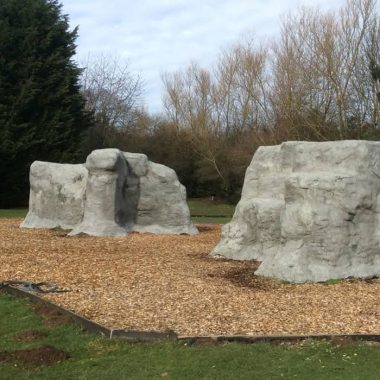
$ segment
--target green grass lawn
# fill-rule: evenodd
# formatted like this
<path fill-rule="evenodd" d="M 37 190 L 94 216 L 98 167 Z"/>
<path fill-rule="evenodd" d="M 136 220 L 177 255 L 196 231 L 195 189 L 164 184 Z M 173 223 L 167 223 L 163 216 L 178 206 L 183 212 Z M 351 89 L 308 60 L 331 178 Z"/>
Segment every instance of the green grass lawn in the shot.
<path fill-rule="evenodd" d="M 188 199 L 188 203 L 192 217 L 193 222 L 202 223 L 212 223 L 223 224 L 228 223 L 231 219 L 235 210 L 235 206 L 218 201 L 212 201 L 208 199 Z"/>
<path fill-rule="evenodd" d="M 21 362 L 0 363 L 0 380 L 29 379 L 71 379 L 199 379 L 343 379 L 379 379 L 380 346 L 369 346 L 363 343 L 343 347 L 333 346 L 328 343 L 312 341 L 302 346 L 291 346 L 260 344 L 227 344 L 216 346 L 190 346 L 184 342 L 165 342 L 150 344 L 132 344 L 122 341 L 112 341 L 82 332 L 72 325 L 46 326 L 26 301 L 0 293 L 0 352 L 7 351 L 35 348 L 48 345 L 64 351 L 69 355 L 68 359 L 49 366 L 26 365 Z M 18 333 L 36 329 L 42 333 L 42 337 L 32 342 L 20 342 L 15 339 Z"/>
<path fill-rule="evenodd" d="M 235 206 L 223 203 L 219 201 L 213 201 L 206 199 L 189 199 L 188 203 L 192 217 L 193 222 L 200 223 L 210 223 L 223 224 L 228 223 L 231 219 L 234 212 Z M 6 217 L 8 218 L 13 217 L 24 218 L 27 212 L 27 209 L 0 209 L 0 217 Z"/>
<path fill-rule="evenodd" d="M 15 217 L 20 218 L 24 218 L 26 215 L 28 210 L 26 209 L 0 209 L 0 217 L 11 218 Z"/>

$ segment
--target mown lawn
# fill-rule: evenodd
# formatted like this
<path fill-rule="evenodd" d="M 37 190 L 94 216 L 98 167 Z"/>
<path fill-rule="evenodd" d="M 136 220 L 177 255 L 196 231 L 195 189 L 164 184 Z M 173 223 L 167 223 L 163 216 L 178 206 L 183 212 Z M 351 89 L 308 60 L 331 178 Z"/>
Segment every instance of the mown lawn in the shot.
<path fill-rule="evenodd" d="M 14 217 L 21 218 L 25 217 L 27 213 L 27 209 L 0 209 L 0 217 L 10 218 Z"/>
<path fill-rule="evenodd" d="M 112 341 L 82 332 L 72 325 L 46 325 L 26 301 L 0 293 L 0 359 L 4 351 L 36 348 L 48 345 L 65 352 L 70 358 L 51 365 L 38 365 L 19 362 L 0 363 L 0 379 L 50 379 L 189 379 L 346 379 L 379 379 L 380 346 L 369 346 L 363 343 L 345 346 L 333 346 L 326 342 L 311 341 L 301 346 L 294 346 L 259 344 L 227 344 L 216 346 L 191 346 L 185 342 L 165 342 L 150 344 L 132 344 L 122 341 Z M 31 330 L 41 332 L 42 337 L 30 342 L 17 341 L 18 334 Z"/>
<path fill-rule="evenodd" d="M 208 199 L 189 199 L 188 202 L 193 222 L 202 223 L 210 223 L 223 224 L 228 223 L 231 219 L 235 210 L 235 206 L 218 201 L 212 201 Z"/>
<path fill-rule="evenodd" d="M 188 203 L 192 217 L 193 222 L 200 223 L 208 223 L 223 224 L 228 223 L 231 219 L 234 212 L 235 206 L 231 205 L 218 201 L 212 201 L 208 199 L 189 199 Z M 25 217 L 28 209 L 0 209 L 0 217 Z"/>

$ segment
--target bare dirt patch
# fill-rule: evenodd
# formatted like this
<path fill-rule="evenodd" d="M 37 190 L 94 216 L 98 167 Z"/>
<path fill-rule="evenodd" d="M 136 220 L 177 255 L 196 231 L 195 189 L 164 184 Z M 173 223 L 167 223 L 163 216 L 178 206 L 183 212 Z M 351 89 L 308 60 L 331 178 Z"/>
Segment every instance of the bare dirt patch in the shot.
<path fill-rule="evenodd" d="M 68 356 L 66 353 L 51 346 L 45 346 L 37 348 L 11 351 L 0 352 L 0 363 L 3 362 L 11 363 L 18 362 L 24 364 L 34 365 L 38 366 L 47 365 L 51 365 L 55 363 L 58 363 L 68 358 Z"/>
<path fill-rule="evenodd" d="M 67 315 L 65 315 L 59 311 L 57 310 L 51 309 L 50 307 L 40 304 L 33 304 L 33 307 L 37 314 L 43 319 L 44 323 L 48 326 L 55 326 L 64 325 L 72 322 L 71 318 Z"/>
<path fill-rule="evenodd" d="M 220 238 L 220 226 L 202 225 L 198 236 L 155 235 L 134 233 L 124 237 L 67 237 L 60 231 L 40 229 L 22 229 L 18 227 L 22 219 L 0 219 L 0 280 L 10 279 L 53 282 L 72 292 L 43 295 L 47 299 L 110 328 L 119 328 L 166 331 L 173 330 L 182 335 L 211 335 L 326 334 L 380 333 L 380 280 L 365 281 L 347 280 L 328 285 L 320 284 L 288 284 L 254 276 L 256 263 L 212 259 L 207 256 Z"/>
<path fill-rule="evenodd" d="M 14 340 L 21 342 L 29 342 L 36 341 L 42 339 L 46 336 L 46 334 L 38 330 L 27 330 L 29 331 L 24 331 L 17 334 L 14 338 Z"/>

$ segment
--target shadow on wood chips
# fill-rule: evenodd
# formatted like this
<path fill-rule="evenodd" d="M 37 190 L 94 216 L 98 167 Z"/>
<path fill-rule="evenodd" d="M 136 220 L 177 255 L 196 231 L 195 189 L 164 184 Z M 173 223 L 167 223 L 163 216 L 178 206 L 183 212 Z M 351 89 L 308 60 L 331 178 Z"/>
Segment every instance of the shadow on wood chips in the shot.
<path fill-rule="evenodd" d="M 8 351 L 0 352 L 0 363 L 15 363 L 19 362 L 23 364 L 30 365 L 40 366 L 45 365 L 51 365 L 60 362 L 69 358 L 69 356 L 63 351 L 57 349 L 51 346 L 44 346 L 36 348 L 30 349 L 25 349 L 12 351 Z"/>
<path fill-rule="evenodd" d="M 248 288 L 265 291 L 270 291 L 281 286 L 282 285 L 278 282 L 268 278 L 260 277 L 256 276 L 255 273 L 259 266 L 261 262 L 251 261 L 243 266 L 236 268 L 228 269 L 218 274 L 210 274 L 211 277 L 220 277 L 225 279 L 229 281 L 236 286 L 244 288 Z"/>
<path fill-rule="evenodd" d="M 196 224 L 196 226 L 199 232 L 201 233 L 202 232 L 206 232 L 211 231 L 216 227 L 212 224 L 208 225 L 202 224 Z"/>

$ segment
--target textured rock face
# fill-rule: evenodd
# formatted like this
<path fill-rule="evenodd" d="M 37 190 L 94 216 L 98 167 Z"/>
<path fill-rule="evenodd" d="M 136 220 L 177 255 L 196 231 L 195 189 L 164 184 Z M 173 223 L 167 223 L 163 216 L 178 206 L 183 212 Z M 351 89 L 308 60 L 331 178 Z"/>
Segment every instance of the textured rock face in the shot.
<path fill-rule="evenodd" d="M 262 262 L 256 274 L 294 282 L 321 281 L 339 278 L 380 276 L 380 143 L 363 141 L 341 141 L 337 142 L 311 143 L 307 142 L 286 142 L 279 146 L 261 147 L 255 154 L 246 174 L 241 200 L 237 206 L 232 221 L 223 228 L 222 239 L 211 254 L 240 260 L 255 259 Z"/>
<path fill-rule="evenodd" d="M 163 165 L 149 162 L 146 167 L 145 174 L 139 177 L 132 170 L 132 174 L 139 178 L 140 182 L 139 187 L 140 191 L 135 225 L 133 230 L 143 232 L 166 233 L 182 233 L 184 232 L 192 234 L 197 231 L 190 221 L 190 213 L 186 203 L 186 191 L 184 187 L 178 180 L 175 171 Z"/>
<path fill-rule="evenodd" d="M 88 179 L 86 185 L 86 195 L 83 219 L 70 233 L 72 235 L 83 233 L 96 236 L 112 236 L 125 235 L 126 231 L 126 204 L 125 197 L 123 193 L 126 180 L 127 172 L 126 163 L 124 157 L 120 151 L 116 149 L 94 150 L 87 158 L 85 167 L 88 171 Z"/>
<path fill-rule="evenodd" d="M 31 165 L 30 172 L 30 189 L 29 212 L 20 227 L 50 228 L 59 227 L 66 229 L 71 229 L 82 220 L 84 208 L 84 196 L 86 187 L 87 175 L 87 171 L 84 165 L 80 165 L 61 164 L 46 162 L 36 161 Z"/>
<path fill-rule="evenodd" d="M 186 190 L 179 182 L 175 172 L 170 168 L 150 162 L 144 154 L 123 153 L 116 149 L 94 150 L 87 158 L 85 165 L 67 165 L 38 162 L 33 163 L 30 174 L 31 189 L 29 211 L 21 227 L 45 227 L 49 228 L 58 226 L 72 229 L 71 235 L 82 233 L 98 236 L 114 236 L 125 235 L 130 231 L 150 232 L 154 233 L 193 234 L 198 233 L 190 219 L 190 214 L 186 201 Z M 61 199 L 61 193 L 65 194 L 65 203 Z M 79 177 L 78 170 L 82 176 L 79 187 Z M 57 208 L 62 211 L 57 213 Z"/>

